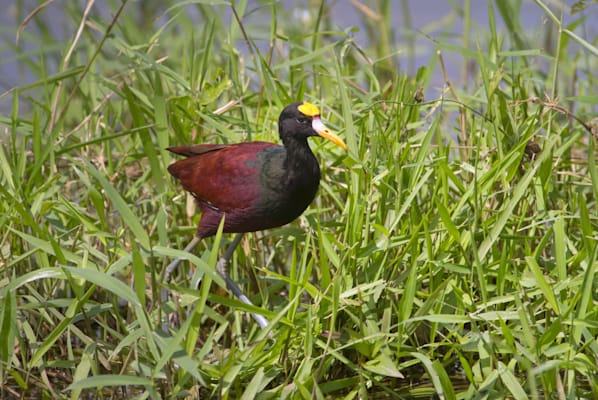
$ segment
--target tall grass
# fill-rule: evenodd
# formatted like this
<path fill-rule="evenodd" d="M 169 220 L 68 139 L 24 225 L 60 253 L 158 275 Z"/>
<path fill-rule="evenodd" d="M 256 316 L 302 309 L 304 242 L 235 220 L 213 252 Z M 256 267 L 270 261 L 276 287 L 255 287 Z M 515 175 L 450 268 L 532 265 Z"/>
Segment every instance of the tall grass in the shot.
<path fill-rule="evenodd" d="M 403 72 L 390 11 L 394 1 L 355 2 L 363 18 L 364 33 L 351 32 L 329 14 L 329 3 L 312 3 L 297 14 L 277 3 L 195 1 L 156 3 L 111 2 L 102 10 L 90 1 L 87 12 L 74 3 L 63 3 L 65 38 L 56 37 L 43 17 L 56 5 L 46 4 L 28 17 L 31 9 L 17 1 L 21 24 L 18 45 L 6 43 L 32 82 L 12 88 L 0 97 L 9 111 L 1 116 L 0 177 L 0 369 L 2 398 L 195 398 L 535 398 L 594 398 L 598 396 L 597 208 L 596 125 L 598 50 L 590 22 L 595 6 L 579 3 L 573 11 L 535 1 L 546 17 L 546 26 L 522 30 L 519 1 L 488 3 L 489 30 L 473 22 L 469 2 L 454 10 L 466 28 L 457 39 L 443 36 L 434 42 L 438 53 L 412 75 Z M 200 219 L 190 198 L 165 172 L 172 158 L 165 148 L 173 144 L 259 140 L 277 141 L 276 122 L 283 105 L 303 98 L 320 106 L 324 119 L 347 140 L 348 153 L 313 139 L 312 146 L 322 165 L 323 177 L 317 200 L 294 224 L 246 236 L 228 269 L 257 306 L 246 306 L 227 294 L 214 266 L 228 235 L 205 240 L 194 256 L 181 253 Z M 430 83 L 444 72 L 447 54 L 463 59 L 463 80 L 446 74 L 441 92 Z M 163 280 L 164 268 L 174 256 L 189 258 L 170 283 Z M 246 311 L 259 312 L 272 320 L 266 331 L 260 331 Z M 416 42 L 409 31 L 409 65 L 415 65 Z M 371 45 L 359 46 L 353 35 L 366 35 Z M 164 285 L 172 296 L 166 304 L 159 301 Z M 164 314 L 171 322 L 168 334 L 160 329 Z M 547 35 L 542 45 L 532 39 Z M 417 23 L 405 15 L 407 27 Z"/>

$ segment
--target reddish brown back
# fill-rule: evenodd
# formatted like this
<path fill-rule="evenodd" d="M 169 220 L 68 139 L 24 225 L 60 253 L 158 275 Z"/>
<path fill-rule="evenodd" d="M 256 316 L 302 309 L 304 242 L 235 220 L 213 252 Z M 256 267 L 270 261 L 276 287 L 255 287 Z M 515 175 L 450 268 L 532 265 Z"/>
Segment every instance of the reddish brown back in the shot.
<path fill-rule="evenodd" d="M 280 146 L 273 143 L 263 142 L 249 142 L 229 145 L 204 144 L 191 146 L 183 146 L 167 148 L 171 152 L 189 157 L 171 164 L 168 168 L 169 173 L 180 181 L 184 189 L 192 193 L 200 199 L 207 201 L 220 210 L 226 212 L 238 211 L 251 208 L 259 198 L 260 186 L 260 153 L 266 149 Z"/>

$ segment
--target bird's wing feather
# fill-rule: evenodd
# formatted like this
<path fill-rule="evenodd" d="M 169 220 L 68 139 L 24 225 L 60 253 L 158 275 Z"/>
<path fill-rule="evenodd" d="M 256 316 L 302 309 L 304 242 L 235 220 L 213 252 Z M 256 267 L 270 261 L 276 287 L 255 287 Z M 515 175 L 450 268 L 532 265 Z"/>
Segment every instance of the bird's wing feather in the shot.
<path fill-rule="evenodd" d="M 189 157 L 200 155 L 210 152 L 219 150 L 227 147 L 227 145 L 221 144 L 197 144 L 199 145 L 183 146 L 176 146 L 167 148 L 167 150 L 173 153 L 184 156 Z"/>
<path fill-rule="evenodd" d="M 283 147 L 273 143 L 263 142 L 249 142 L 230 145 L 208 145 L 184 146 L 168 149 L 174 153 L 184 155 L 188 158 L 176 162 L 168 167 L 169 172 L 180 181 L 183 187 L 200 199 L 225 212 L 230 212 L 250 208 L 260 199 L 262 168 L 264 164 L 263 156 L 277 149 Z"/>

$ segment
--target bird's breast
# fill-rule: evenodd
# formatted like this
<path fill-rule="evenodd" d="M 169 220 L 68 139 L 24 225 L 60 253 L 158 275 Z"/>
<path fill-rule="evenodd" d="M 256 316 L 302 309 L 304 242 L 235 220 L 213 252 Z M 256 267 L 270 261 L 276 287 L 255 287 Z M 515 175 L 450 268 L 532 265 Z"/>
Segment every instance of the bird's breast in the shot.
<path fill-rule="evenodd" d="M 317 162 L 313 163 L 308 162 L 297 165 L 289 164 L 285 151 L 281 148 L 274 148 L 260 158 L 261 170 L 260 179 L 261 189 L 257 207 L 263 212 L 266 218 L 271 221 L 273 226 L 283 225 L 292 221 L 301 215 L 315 197 L 319 185 L 320 171 Z"/>

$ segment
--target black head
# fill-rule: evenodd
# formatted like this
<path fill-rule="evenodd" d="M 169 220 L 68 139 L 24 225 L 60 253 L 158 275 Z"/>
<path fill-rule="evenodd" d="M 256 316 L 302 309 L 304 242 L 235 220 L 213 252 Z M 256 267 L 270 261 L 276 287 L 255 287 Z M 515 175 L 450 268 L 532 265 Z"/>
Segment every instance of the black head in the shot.
<path fill-rule="evenodd" d="M 279 120 L 279 131 L 282 142 L 293 139 L 304 141 L 310 136 L 319 136 L 331 141 L 346 150 L 346 146 L 342 139 L 328 129 L 320 120 L 320 110 L 315 106 L 306 102 L 298 102 L 286 106 L 280 115 Z"/>

